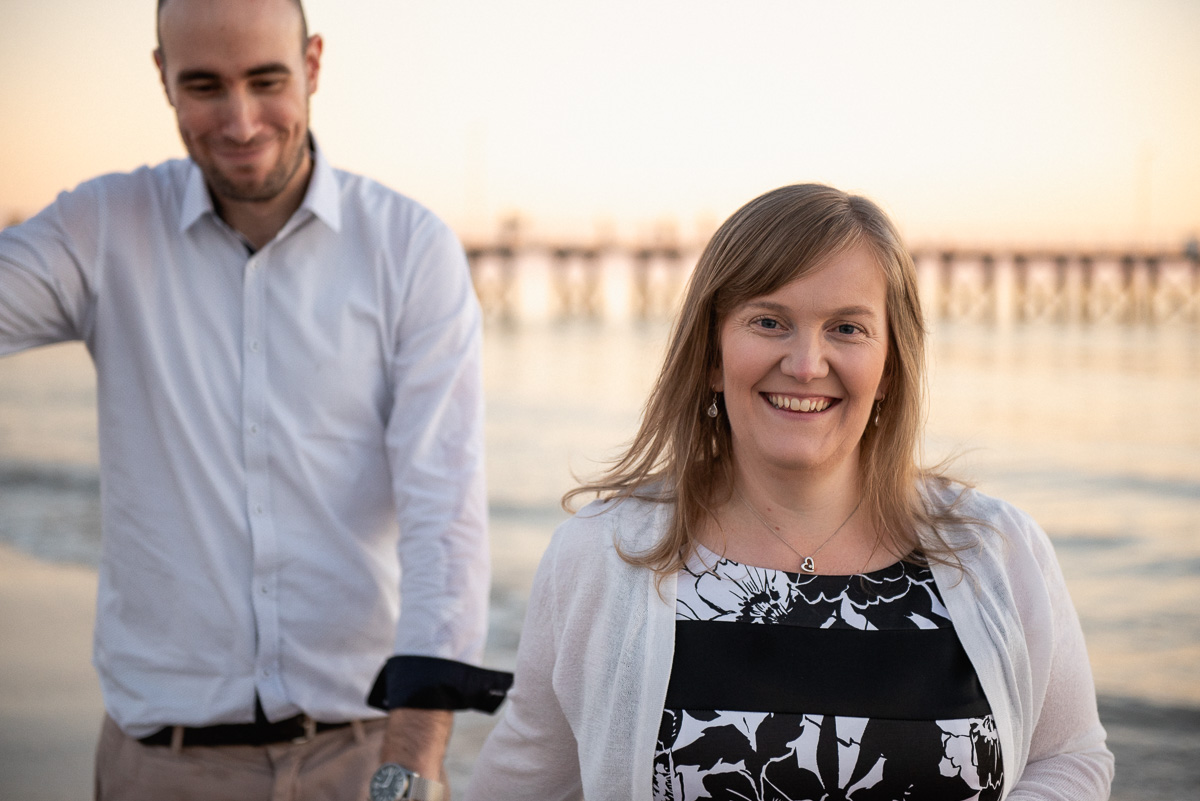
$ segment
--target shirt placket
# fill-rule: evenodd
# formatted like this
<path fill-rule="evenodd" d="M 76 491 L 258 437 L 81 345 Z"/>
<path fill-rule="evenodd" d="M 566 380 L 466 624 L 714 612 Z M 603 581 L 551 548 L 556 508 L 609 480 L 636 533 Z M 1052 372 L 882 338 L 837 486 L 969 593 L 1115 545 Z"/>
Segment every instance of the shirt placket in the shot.
<path fill-rule="evenodd" d="M 250 257 L 244 271 L 243 298 L 243 332 L 244 368 L 242 386 L 242 411 L 243 455 L 245 467 L 245 500 L 253 557 L 253 573 L 251 593 L 256 628 L 255 683 L 260 700 L 267 712 L 286 704 L 281 674 L 279 610 L 279 553 L 271 505 L 268 442 L 267 400 L 269 385 L 266 306 L 268 272 L 266 254 L 261 251 Z"/>

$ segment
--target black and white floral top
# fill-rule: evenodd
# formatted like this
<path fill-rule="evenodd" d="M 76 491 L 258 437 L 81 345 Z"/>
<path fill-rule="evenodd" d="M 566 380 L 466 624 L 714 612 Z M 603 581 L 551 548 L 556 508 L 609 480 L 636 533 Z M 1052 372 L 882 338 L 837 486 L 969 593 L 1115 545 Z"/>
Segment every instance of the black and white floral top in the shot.
<path fill-rule="evenodd" d="M 701 549 L 678 583 L 675 656 L 653 764 L 655 801 L 726 799 L 774 801 L 990 801 L 1000 798 L 1002 767 L 993 717 L 976 675 L 956 635 L 929 568 L 904 562 L 856 576 L 814 576 L 740 565 Z"/>

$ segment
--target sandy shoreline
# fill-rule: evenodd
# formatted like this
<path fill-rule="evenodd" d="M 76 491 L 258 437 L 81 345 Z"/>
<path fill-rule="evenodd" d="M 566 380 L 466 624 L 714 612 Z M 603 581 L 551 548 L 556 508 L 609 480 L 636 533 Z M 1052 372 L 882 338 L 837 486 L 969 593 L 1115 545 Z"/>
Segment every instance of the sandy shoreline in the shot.
<path fill-rule="evenodd" d="M 0 771 L 0 797 L 28 801 L 90 798 L 92 794 L 91 764 L 103 714 L 99 683 L 90 661 L 97 578 L 93 568 L 42 562 L 6 546 L 0 546 Z"/>
<path fill-rule="evenodd" d="M 4 544 L 0 547 L 0 798 L 28 801 L 56 801 L 91 797 L 92 757 L 103 711 L 98 682 L 90 662 L 97 573 L 92 568 L 41 561 Z M 1140 699 L 1103 696 L 1099 704 L 1118 766 L 1113 801 L 1191 801 L 1200 781 L 1200 709 L 1161 706 Z M 453 785 L 462 789 L 480 744 L 495 719 L 471 713 L 458 716 L 448 764 Z M 487 659 L 491 666 L 511 666 L 512 626 L 521 618 L 515 601 L 506 600 L 493 612 L 494 646 Z"/>

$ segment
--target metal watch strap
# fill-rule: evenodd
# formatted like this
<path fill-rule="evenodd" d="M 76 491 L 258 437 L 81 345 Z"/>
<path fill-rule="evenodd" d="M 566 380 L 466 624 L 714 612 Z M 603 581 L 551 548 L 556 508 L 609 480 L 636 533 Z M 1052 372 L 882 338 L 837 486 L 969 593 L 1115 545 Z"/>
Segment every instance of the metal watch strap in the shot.
<path fill-rule="evenodd" d="M 439 782 L 416 775 L 412 775 L 407 793 L 402 797 L 414 801 L 444 801 L 444 785 Z"/>

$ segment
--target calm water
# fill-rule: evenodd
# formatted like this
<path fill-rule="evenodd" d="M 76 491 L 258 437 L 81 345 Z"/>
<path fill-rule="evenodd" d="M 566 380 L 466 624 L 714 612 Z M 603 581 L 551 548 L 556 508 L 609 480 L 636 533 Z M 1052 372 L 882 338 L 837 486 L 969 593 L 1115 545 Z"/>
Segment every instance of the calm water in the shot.
<path fill-rule="evenodd" d="M 939 325 L 931 348 L 931 408 L 926 460 L 957 456 L 953 471 L 1030 511 L 1052 535 L 1082 619 L 1101 694 L 1200 707 L 1200 332 L 1185 325 L 1158 328 L 1029 326 L 1001 331 L 977 324 Z M 668 329 L 662 324 L 571 323 L 487 328 L 486 355 L 490 488 L 496 575 L 492 664 L 508 664 L 532 570 L 555 524 L 565 517 L 557 502 L 576 474 L 590 475 L 635 429 L 642 402 L 657 369 Z M 98 548 L 94 376 L 84 350 L 68 344 L 0 360 L 0 538 L 47 558 L 94 563 Z"/>

